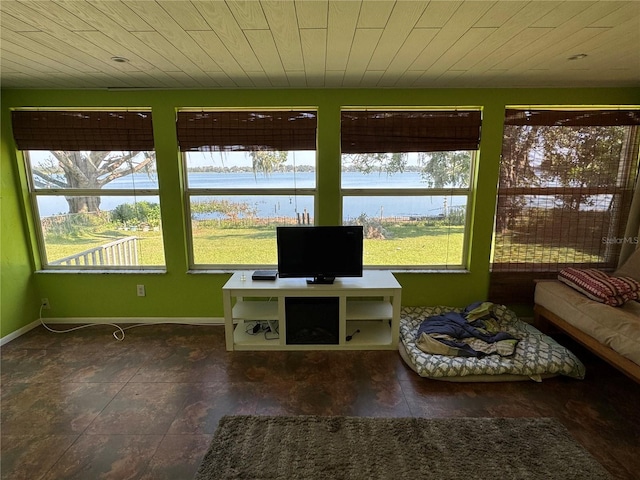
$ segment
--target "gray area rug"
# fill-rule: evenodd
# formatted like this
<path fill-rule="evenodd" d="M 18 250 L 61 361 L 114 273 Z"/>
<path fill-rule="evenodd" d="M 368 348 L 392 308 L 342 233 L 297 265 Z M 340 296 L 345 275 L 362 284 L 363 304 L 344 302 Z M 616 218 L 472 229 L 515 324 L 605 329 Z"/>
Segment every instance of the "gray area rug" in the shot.
<path fill-rule="evenodd" d="M 448 418 L 444 419 L 293 416 L 226 416 L 221 419 L 209 449 L 194 480 L 235 479 L 331 480 L 416 479 L 459 480 L 484 479 L 586 480 L 611 478 L 603 467 L 581 446 L 574 440 L 562 424 L 551 418 Z"/>

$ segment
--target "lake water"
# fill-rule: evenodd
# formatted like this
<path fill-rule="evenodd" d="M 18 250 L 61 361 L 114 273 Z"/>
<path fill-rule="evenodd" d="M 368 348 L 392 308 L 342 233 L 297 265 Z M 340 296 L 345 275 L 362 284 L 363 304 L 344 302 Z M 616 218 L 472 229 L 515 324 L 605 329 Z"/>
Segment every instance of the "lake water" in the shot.
<path fill-rule="evenodd" d="M 345 197 L 343 208 L 344 218 L 354 218 L 365 213 L 368 217 L 415 216 L 422 217 L 427 216 L 434 217 L 444 213 L 446 209 L 464 206 L 466 202 L 466 196 L 432 196 L 409 197 L 380 196 L 376 197 Z M 251 173 L 197 173 L 189 172 L 189 188 L 315 188 L 315 173 L 274 173 L 267 177 L 261 175 L 255 176 Z M 296 195 L 252 196 L 238 195 L 220 197 L 236 203 L 246 203 L 256 210 L 259 217 L 285 216 L 293 217 L 306 211 L 313 217 L 313 200 L 312 196 Z M 419 172 L 407 172 L 388 176 L 384 174 L 373 174 L 365 175 L 355 172 L 348 172 L 343 175 L 344 188 L 425 188 L 425 183 L 421 181 Z M 104 186 L 103 190 L 116 189 L 158 189 L 157 179 L 150 178 L 145 174 L 136 174 L 117 179 Z M 39 208 L 41 217 L 68 212 L 68 206 L 63 196 L 49 197 L 39 196 Z M 110 210 L 123 203 L 132 203 L 137 200 L 159 203 L 158 197 L 120 197 L 102 196 L 100 209 Z M 213 197 L 195 197 L 193 201 L 210 199 Z"/>

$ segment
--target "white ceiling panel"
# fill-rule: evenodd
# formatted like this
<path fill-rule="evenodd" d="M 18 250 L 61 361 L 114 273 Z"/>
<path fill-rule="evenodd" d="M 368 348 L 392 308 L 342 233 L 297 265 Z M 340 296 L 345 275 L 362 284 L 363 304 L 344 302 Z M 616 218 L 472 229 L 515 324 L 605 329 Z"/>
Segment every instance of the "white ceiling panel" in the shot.
<path fill-rule="evenodd" d="M 501 87 L 640 86 L 640 1 L 576 1 L 318 0 L 0 0 L 0 85 L 4 88 L 193 88 L 452 87 Z M 569 58 L 580 54 L 586 57 L 574 61 Z"/>

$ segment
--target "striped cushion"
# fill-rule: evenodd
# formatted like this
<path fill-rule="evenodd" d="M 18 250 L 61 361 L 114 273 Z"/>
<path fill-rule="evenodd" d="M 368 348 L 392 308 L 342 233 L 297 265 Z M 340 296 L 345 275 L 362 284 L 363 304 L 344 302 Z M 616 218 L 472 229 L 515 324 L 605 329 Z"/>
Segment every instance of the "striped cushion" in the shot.
<path fill-rule="evenodd" d="M 640 283 L 634 279 L 629 277 L 614 277 L 596 269 L 588 269 L 566 268 L 561 270 L 558 276 L 559 280 L 585 295 L 591 299 L 612 306 L 618 306 L 622 305 L 628 301 L 640 298 Z"/>

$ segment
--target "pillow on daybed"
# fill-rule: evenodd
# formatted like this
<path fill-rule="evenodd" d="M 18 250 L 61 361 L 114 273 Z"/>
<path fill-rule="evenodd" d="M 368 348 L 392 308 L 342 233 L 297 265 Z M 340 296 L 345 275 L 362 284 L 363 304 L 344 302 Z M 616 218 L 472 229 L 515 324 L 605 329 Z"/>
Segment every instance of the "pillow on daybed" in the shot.
<path fill-rule="evenodd" d="M 617 277 L 630 277 L 640 282 L 640 248 L 637 248 L 630 256 L 626 261 L 619 269 L 615 271 L 613 275 Z"/>
<path fill-rule="evenodd" d="M 618 306 L 622 305 L 628 301 L 638 299 L 640 294 L 640 282 L 630 277 L 614 277 L 596 269 L 580 269 L 571 267 L 561 270 L 558 276 L 559 280 L 595 301 L 612 306 Z"/>

